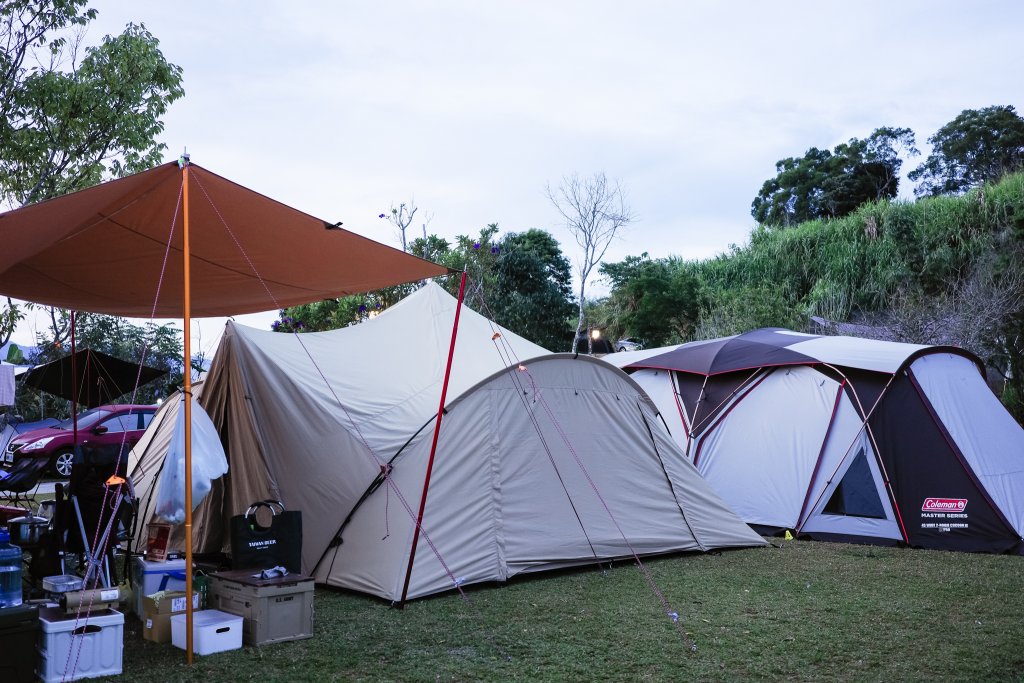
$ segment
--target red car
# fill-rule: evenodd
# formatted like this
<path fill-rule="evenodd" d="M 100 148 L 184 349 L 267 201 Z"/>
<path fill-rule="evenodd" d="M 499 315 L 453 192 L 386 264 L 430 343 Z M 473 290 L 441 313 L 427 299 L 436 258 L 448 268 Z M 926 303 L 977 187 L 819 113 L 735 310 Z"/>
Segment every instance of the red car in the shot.
<path fill-rule="evenodd" d="M 138 442 L 155 414 L 157 405 L 104 405 L 81 413 L 78 417 L 78 443 L 83 446 L 96 448 L 105 446 L 117 448 L 124 444 L 130 449 Z M 11 468 L 20 458 L 49 458 L 52 471 L 63 479 L 70 476 L 72 467 L 74 438 L 72 421 L 68 419 L 56 426 L 38 429 L 22 434 L 10 441 L 4 453 L 0 454 L 0 461 L 5 468 Z"/>

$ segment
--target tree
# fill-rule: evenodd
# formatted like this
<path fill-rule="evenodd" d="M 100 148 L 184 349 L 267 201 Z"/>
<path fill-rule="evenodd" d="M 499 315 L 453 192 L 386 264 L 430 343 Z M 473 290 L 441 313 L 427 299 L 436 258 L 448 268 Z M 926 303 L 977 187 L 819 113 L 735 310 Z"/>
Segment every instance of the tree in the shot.
<path fill-rule="evenodd" d="M 674 258 L 652 260 L 645 251 L 640 257 L 630 256 L 621 262 L 601 265 L 600 271 L 611 284 L 612 290 L 607 302 L 612 317 L 620 328 L 616 332 L 641 339 L 648 348 L 686 341 L 692 335 L 700 316 L 700 285 L 695 275 L 681 260 Z"/>
<path fill-rule="evenodd" d="M 602 172 L 585 179 L 575 174 L 569 177 L 564 177 L 560 186 L 556 189 L 546 186 L 546 196 L 561 216 L 566 227 L 582 250 L 576 267 L 579 276 L 578 321 L 571 351 L 576 352 L 578 340 L 585 326 L 586 286 L 591 273 L 602 260 L 607 250 L 617 233 L 635 220 L 635 216 L 626 203 L 623 190 L 618 182 L 610 182 Z"/>
<path fill-rule="evenodd" d="M 183 95 L 180 67 L 167 62 L 158 48 L 158 40 L 141 25 L 129 24 L 118 37 L 105 36 L 100 45 L 80 50 L 81 31 L 96 17 L 96 10 L 84 9 L 87 0 L 6 0 L 0 8 L 0 207 L 12 208 L 72 192 L 96 184 L 108 175 L 119 176 L 144 170 L 158 163 L 165 145 L 156 143 L 156 136 L 164 129 L 161 120 L 169 105 Z M 0 338 L 6 341 L 22 313 L 10 299 L 0 312 Z"/>
<path fill-rule="evenodd" d="M 490 309 L 497 323 L 530 340 L 553 351 L 565 349 L 572 331 L 569 322 L 575 307 L 572 302 L 572 276 L 570 262 L 562 253 L 560 246 L 550 233 L 536 228 L 522 233 L 508 233 L 497 244 L 497 259 L 494 266 L 495 280 Z"/>
<path fill-rule="evenodd" d="M 755 285 L 747 285 L 726 289 L 709 289 L 704 297 L 699 324 L 694 334 L 696 339 L 709 339 L 738 334 L 762 327 L 782 327 L 795 330 L 803 330 L 807 324 L 806 318 L 784 291 L 769 282 Z"/>
<path fill-rule="evenodd" d="M 1024 119 L 1017 114 L 1013 106 L 991 106 L 978 110 L 964 110 L 956 118 L 939 129 L 928 141 L 933 147 L 932 152 L 918 168 L 907 175 L 909 179 L 920 184 L 914 189 L 917 196 L 959 194 L 984 182 L 997 180 L 1006 174 L 1024 168 Z"/>
<path fill-rule="evenodd" d="M 4 117 L 0 125 L 0 200 L 10 206 L 26 204 L 64 194 L 96 184 L 107 174 L 119 176 L 144 170 L 158 163 L 165 146 L 154 139 L 163 129 L 161 118 L 170 104 L 183 95 L 180 67 L 167 62 L 158 47 L 158 40 L 141 25 L 129 24 L 118 37 L 105 36 L 100 45 L 86 48 L 79 61 L 77 39 L 68 41 L 68 29 L 84 27 L 96 15 L 93 10 L 80 11 L 85 0 L 11 1 L 3 6 L 0 28 L 0 71 L 6 75 L 0 90 Z"/>
<path fill-rule="evenodd" d="M 877 129 L 866 139 L 851 138 L 848 142 L 836 146 L 832 152 L 812 147 L 800 158 L 785 158 L 776 163 L 777 176 L 766 181 L 752 204 L 751 214 L 760 224 L 784 227 L 811 220 L 849 215 L 864 202 L 897 197 L 899 174 L 902 163 L 901 153 L 911 157 L 918 154 L 911 129 L 883 127 Z"/>
<path fill-rule="evenodd" d="M 385 219 L 399 230 L 399 236 L 403 251 L 408 251 L 407 232 L 419 208 L 411 200 L 408 204 L 403 202 L 396 207 L 393 204 L 390 208 L 390 213 L 382 213 L 378 217 Z M 429 215 L 423 225 L 424 238 L 426 238 L 426 226 L 430 219 Z"/>
<path fill-rule="evenodd" d="M 563 348 L 571 331 L 567 321 L 574 307 L 571 301 L 571 267 L 554 238 L 547 232 L 535 229 L 520 233 L 510 233 L 498 240 L 498 224 L 491 223 L 476 236 L 459 235 L 453 244 L 435 235 L 414 239 L 408 244 L 410 253 L 445 265 L 454 270 L 466 270 L 468 277 L 465 304 L 511 330 L 543 346 L 557 350 Z M 275 331 L 288 332 L 321 331 L 343 327 L 366 319 L 387 308 L 414 291 L 417 285 L 401 285 L 360 295 L 286 308 L 272 326 Z M 453 296 L 457 294 L 460 279 L 449 277 L 439 281 Z"/>
<path fill-rule="evenodd" d="M 9 342 L 18 325 L 25 317 L 22 307 L 15 303 L 11 297 L 6 297 L 7 302 L 6 307 L 0 310 L 0 347 Z"/>

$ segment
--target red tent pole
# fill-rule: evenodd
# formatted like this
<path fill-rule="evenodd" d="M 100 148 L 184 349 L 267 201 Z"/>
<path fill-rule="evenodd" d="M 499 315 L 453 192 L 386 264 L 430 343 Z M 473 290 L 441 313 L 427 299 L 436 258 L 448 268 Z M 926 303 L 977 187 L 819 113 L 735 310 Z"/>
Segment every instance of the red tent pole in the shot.
<path fill-rule="evenodd" d="M 192 563 L 193 559 L 191 433 L 191 410 L 190 321 L 190 268 L 188 159 L 186 155 L 182 164 L 183 200 L 183 346 L 184 368 L 183 390 L 184 404 L 185 512 L 185 543 L 186 561 L 185 566 L 186 588 L 186 662 L 191 665 L 193 661 L 193 607 L 191 598 L 193 589 Z"/>
<path fill-rule="evenodd" d="M 464 297 L 464 292 L 467 276 L 465 269 L 462 274 L 449 351 L 438 411 L 424 482 L 409 559 L 407 570 L 399 606 L 403 606 L 406 601 L 420 532 L 439 435 L 440 427 L 443 415 L 455 348 L 460 314 Z"/>

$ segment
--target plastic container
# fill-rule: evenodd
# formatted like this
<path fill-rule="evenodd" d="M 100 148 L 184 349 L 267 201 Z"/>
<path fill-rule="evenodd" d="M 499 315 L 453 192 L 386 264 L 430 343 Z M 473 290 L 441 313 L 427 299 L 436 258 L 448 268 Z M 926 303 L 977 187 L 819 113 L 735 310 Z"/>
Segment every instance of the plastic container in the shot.
<path fill-rule="evenodd" d="M 35 673 L 39 627 L 38 607 L 34 605 L 23 605 L 21 606 L 0 610 L 0 641 L 3 654 L 0 658 L 0 681 L 7 683 L 32 683 L 37 680 Z"/>
<path fill-rule="evenodd" d="M 10 543 L 10 535 L 6 529 L 0 529 L 0 609 L 20 606 L 22 602 L 22 552 L 21 548 Z"/>
<path fill-rule="evenodd" d="M 74 575 L 56 575 L 43 578 L 42 584 L 44 592 L 53 595 L 59 595 L 69 592 L 82 590 L 84 583 L 82 578 Z"/>
<path fill-rule="evenodd" d="M 106 609 L 92 612 L 89 616 L 77 616 L 52 607 L 43 607 L 39 613 L 39 621 L 42 633 L 39 643 L 39 678 L 46 683 L 53 683 L 107 676 L 116 676 L 122 673 L 122 666 L 124 635 L 124 615 L 118 611 Z"/>
<path fill-rule="evenodd" d="M 243 642 L 254 646 L 313 637 L 313 612 L 314 582 L 312 577 L 296 574 L 269 579 L 260 579 L 253 576 L 252 570 L 236 570 L 212 574 L 210 584 L 210 598 L 212 607 L 221 611 L 243 616 Z"/>
<path fill-rule="evenodd" d="M 243 617 L 216 610 L 204 610 L 193 613 L 193 653 L 200 655 L 207 655 L 241 648 L 243 640 Z M 186 623 L 187 615 L 183 613 L 171 616 L 172 644 L 181 649 L 186 649 L 187 645 L 186 637 L 187 633 Z"/>

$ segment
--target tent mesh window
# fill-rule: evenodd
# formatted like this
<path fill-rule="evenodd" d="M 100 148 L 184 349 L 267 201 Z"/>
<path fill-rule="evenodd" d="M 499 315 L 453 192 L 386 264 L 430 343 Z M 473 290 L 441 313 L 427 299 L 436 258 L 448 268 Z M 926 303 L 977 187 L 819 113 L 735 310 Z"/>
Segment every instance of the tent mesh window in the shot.
<path fill-rule="evenodd" d="M 865 451 L 862 447 L 857 454 L 823 510 L 824 514 L 864 517 L 885 520 L 886 516 L 866 456 Z"/>

